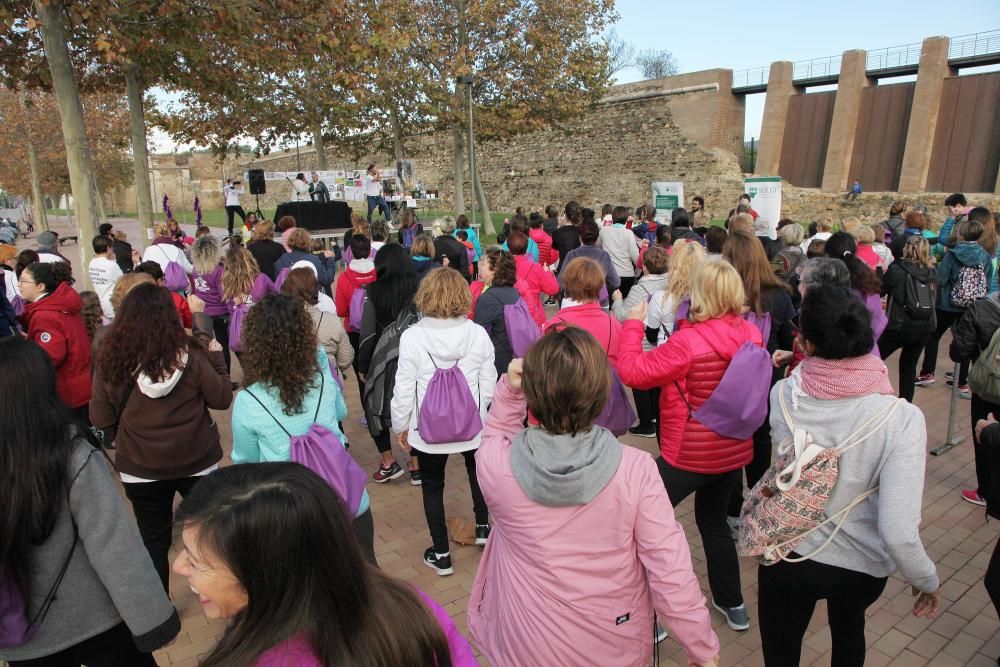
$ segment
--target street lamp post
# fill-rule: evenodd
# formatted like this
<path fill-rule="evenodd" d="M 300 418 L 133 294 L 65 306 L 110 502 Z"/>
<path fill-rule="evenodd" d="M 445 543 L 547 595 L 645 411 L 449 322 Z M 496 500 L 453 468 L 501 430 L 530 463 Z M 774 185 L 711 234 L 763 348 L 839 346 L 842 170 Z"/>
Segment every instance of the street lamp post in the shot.
<path fill-rule="evenodd" d="M 473 91 L 474 75 L 470 74 L 458 77 L 458 83 L 467 86 L 468 102 L 469 105 L 468 140 L 471 203 L 472 221 L 473 228 L 475 228 L 476 222 L 476 178 L 473 121 Z"/>

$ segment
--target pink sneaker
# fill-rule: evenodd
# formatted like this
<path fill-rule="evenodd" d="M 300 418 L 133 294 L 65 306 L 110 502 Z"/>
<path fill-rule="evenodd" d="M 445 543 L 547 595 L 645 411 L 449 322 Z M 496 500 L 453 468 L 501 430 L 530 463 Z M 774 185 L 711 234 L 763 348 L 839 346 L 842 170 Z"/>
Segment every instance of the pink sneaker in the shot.
<path fill-rule="evenodd" d="M 962 499 L 972 504 L 979 506 L 985 506 L 987 501 L 979 495 L 977 490 L 970 489 L 968 490 L 962 490 L 961 495 Z"/>
<path fill-rule="evenodd" d="M 930 373 L 926 373 L 918 376 L 915 382 L 914 381 L 915 386 L 925 386 L 934 383 L 935 379 L 934 374 Z"/>

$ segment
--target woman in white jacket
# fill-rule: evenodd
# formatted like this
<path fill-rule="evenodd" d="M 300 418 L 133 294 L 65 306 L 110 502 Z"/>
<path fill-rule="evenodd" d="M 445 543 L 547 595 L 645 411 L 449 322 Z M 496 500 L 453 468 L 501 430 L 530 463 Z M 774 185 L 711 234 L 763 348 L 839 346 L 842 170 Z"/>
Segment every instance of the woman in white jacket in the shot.
<path fill-rule="evenodd" d="M 461 453 L 464 457 L 472 494 L 476 526 L 476 544 L 485 545 L 489 533 L 488 510 L 477 480 L 474 455 L 482 436 L 482 428 L 497 380 L 493 345 L 485 329 L 466 318 L 471 305 L 471 296 L 465 279 L 453 268 L 432 269 L 421 283 L 414 300 L 422 319 L 404 331 L 400 339 L 397 375 L 391 406 L 393 432 L 398 432 L 400 445 L 407 453 L 412 448 L 419 452 L 424 509 L 433 545 L 424 552 L 424 562 L 441 576 L 453 574 L 443 502 L 445 467 L 449 454 Z M 478 432 L 469 440 L 431 444 L 422 440 L 418 427 L 418 417 L 429 383 L 438 368 L 458 366 L 478 407 L 479 414 L 456 415 L 479 425 Z"/>
<path fill-rule="evenodd" d="M 166 223 L 156 223 L 154 227 L 155 237 L 152 244 L 144 249 L 142 261 L 156 261 L 166 273 L 167 265 L 171 262 L 176 262 L 188 276 L 193 272 L 193 266 L 184 252 L 174 242 Z"/>

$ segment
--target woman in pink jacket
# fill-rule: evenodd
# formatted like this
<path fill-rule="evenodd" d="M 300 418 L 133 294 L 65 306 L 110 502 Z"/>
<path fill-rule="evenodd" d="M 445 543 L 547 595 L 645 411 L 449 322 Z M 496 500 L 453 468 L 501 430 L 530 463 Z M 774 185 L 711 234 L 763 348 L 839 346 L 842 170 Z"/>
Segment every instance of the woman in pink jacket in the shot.
<path fill-rule="evenodd" d="M 652 459 L 642 451 L 621 445 L 609 431 L 592 425 L 607 400 L 611 375 L 605 352 L 592 336 L 573 326 L 546 334 L 532 347 L 524 361 L 523 382 L 520 360 L 514 360 L 497 387 L 476 459 L 479 481 L 494 521 L 468 604 L 468 628 L 488 662 L 496 667 L 532 665 L 614 665 L 623 667 L 648 665 L 653 653 L 654 609 L 687 653 L 689 665 L 715 665 L 720 648 L 699 585 L 693 573 L 685 532 L 676 520 Z M 522 425 L 529 407 L 541 424 L 524 430 Z"/>
<path fill-rule="evenodd" d="M 561 278 L 565 292 L 564 305 L 556 315 L 546 321 L 542 327 L 543 333 L 560 323 L 574 325 L 591 333 L 604 350 L 612 366 L 617 369 L 621 324 L 615 316 L 601 307 L 599 301 L 601 288 L 605 285 L 605 273 L 596 261 L 588 258 L 578 258 L 562 272 Z"/>
<path fill-rule="evenodd" d="M 545 320 L 544 308 L 540 296 L 542 292 L 551 296 L 559 292 L 560 288 L 559 283 L 549 266 L 539 264 L 533 261 L 526 255 L 528 244 L 528 237 L 521 232 L 513 232 L 507 240 L 509 250 L 514 257 L 516 268 L 517 281 L 515 287 L 521 295 L 537 324 L 541 326 Z"/>

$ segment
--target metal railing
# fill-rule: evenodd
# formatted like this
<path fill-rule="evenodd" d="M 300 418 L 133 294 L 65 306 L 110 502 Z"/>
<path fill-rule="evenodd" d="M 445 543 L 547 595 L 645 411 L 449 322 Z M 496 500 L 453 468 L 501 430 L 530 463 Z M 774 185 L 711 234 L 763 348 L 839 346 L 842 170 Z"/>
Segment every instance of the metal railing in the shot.
<path fill-rule="evenodd" d="M 869 50 L 866 57 L 866 71 L 874 72 L 913 68 L 919 64 L 922 46 L 922 42 Z M 1000 29 L 958 36 L 950 38 L 948 57 L 949 61 L 958 61 L 993 54 L 1000 54 Z M 793 62 L 793 81 L 807 81 L 817 79 L 827 79 L 839 75 L 841 63 L 841 55 Z M 765 87 L 769 76 L 769 66 L 761 66 L 733 72 L 733 89 Z"/>

